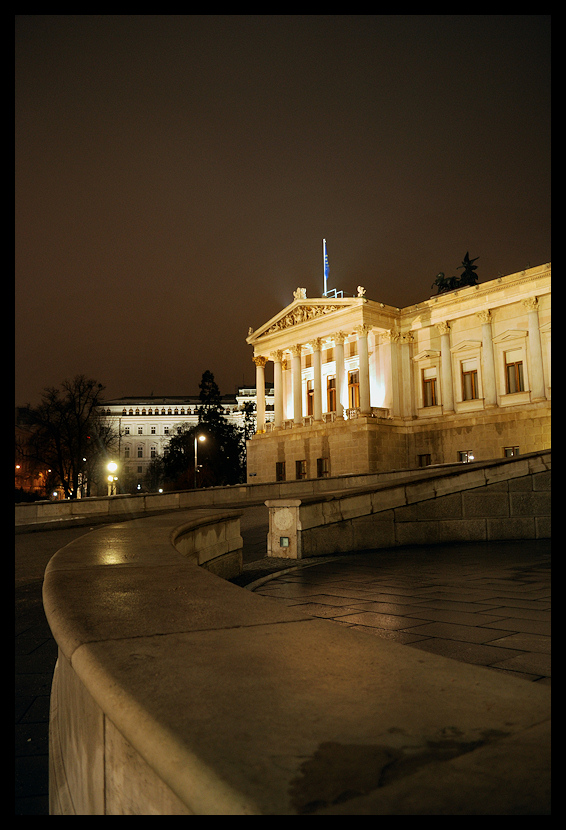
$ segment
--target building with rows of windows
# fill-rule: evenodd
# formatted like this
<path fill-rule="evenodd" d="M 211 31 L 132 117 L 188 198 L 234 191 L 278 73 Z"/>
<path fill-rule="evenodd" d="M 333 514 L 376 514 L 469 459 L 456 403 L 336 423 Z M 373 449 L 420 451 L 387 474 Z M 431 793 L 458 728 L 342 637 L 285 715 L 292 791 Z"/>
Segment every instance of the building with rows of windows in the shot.
<path fill-rule="evenodd" d="M 550 333 L 551 263 L 485 282 L 449 291 L 402 309 L 367 299 L 361 286 L 356 297 L 328 296 L 307 299 L 305 289 L 295 290 L 293 302 L 255 331 L 250 329 L 246 342 L 253 347 L 258 397 L 257 432 L 248 443 L 248 480 L 253 482 L 311 478 L 414 468 L 431 464 L 488 459 L 550 448 Z M 273 361 L 273 411 L 268 419 L 264 405 L 265 365 Z"/>
<path fill-rule="evenodd" d="M 127 397 L 105 401 L 100 413 L 110 420 L 118 436 L 118 458 L 122 483 L 129 479 L 140 490 L 143 486 L 143 481 L 152 460 L 162 455 L 171 436 L 185 424 L 191 426 L 198 423 L 198 410 L 201 405 L 198 395 L 171 397 Z M 256 406 L 256 390 L 252 387 L 240 387 L 235 395 L 222 395 L 223 414 L 231 424 L 244 427 L 244 406 L 250 403 Z M 262 410 L 265 414 L 263 422 L 270 423 L 274 416 L 273 388 L 268 385 L 263 391 Z"/>

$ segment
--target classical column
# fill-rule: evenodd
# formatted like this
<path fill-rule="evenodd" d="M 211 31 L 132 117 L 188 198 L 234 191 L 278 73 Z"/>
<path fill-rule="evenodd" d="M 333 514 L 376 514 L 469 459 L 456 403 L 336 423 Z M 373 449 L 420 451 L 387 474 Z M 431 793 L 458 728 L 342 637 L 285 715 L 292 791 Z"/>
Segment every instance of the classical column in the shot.
<path fill-rule="evenodd" d="M 390 397 L 390 404 L 389 402 L 390 414 L 394 417 L 399 417 L 401 414 L 401 393 L 402 389 L 401 378 L 401 370 L 399 364 L 399 352 L 400 334 L 394 327 L 393 329 L 381 332 L 381 335 L 384 346 L 384 361 L 386 369 L 386 382 L 388 385 L 388 393 Z"/>
<path fill-rule="evenodd" d="M 341 330 L 333 335 L 335 346 L 336 386 L 336 418 L 344 418 L 344 403 L 343 398 L 347 391 L 344 382 L 344 343 L 346 336 Z"/>
<path fill-rule="evenodd" d="M 314 385 L 313 410 L 314 421 L 318 421 L 322 420 L 322 402 L 321 379 L 321 356 L 322 338 L 317 338 L 312 342 L 313 352 L 313 363 Z"/>
<path fill-rule="evenodd" d="M 368 343 L 368 334 L 371 330 L 371 326 L 365 325 L 356 326 L 359 362 L 359 384 L 360 406 L 360 413 L 367 414 L 371 412 L 370 401 L 369 366 Z"/>
<path fill-rule="evenodd" d="M 302 423 L 302 388 L 301 365 L 301 345 L 291 346 L 292 362 L 293 405 L 293 419 L 296 425 Z"/>
<path fill-rule="evenodd" d="M 274 364 L 274 396 L 275 400 L 274 421 L 274 426 L 277 428 L 282 426 L 283 420 L 283 392 L 282 369 L 282 358 L 283 352 L 279 350 L 271 354 L 271 358 Z"/>
<path fill-rule="evenodd" d="M 528 311 L 528 319 L 530 366 L 530 377 L 531 399 L 533 401 L 542 400 L 546 399 L 543 369 L 542 354 L 540 334 L 538 312 L 538 300 L 535 296 L 527 299 L 523 303 Z"/>
<path fill-rule="evenodd" d="M 398 342 L 400 344 L 401 360 L 401 370 L 400 375 L 402 398 L 402 416 L 407 419 L 413 418 L 415 414 L 414 399 L 414 385 L 411 355 L 411 347 L 414 341 L 414 335 L 412 330 L 400 335 Z"/>
<path fill-rule="evenodd" d="M 256 432 L 265 432 L 265 377 L 264 368 L 267 362 L 267 358 L 262 356 L 254 356 L 253 361 L 256 367 Z"/>
<path fill-rule="evenodd" d="M 450 340 L 450 328 L 448 322 L 442 322 L 437 324 L 437 328 L 441 336 L 441 378 L 442 388 L 441 392 L 442 396 L 443 412 L 454 412 L 454 402 L 451 361 Z"/>
<path fill-rule="evenodd" d="M 482 324 L 482 380 L 484 403 L 485 408 L 490 408 L 497 405 L 497 399 L 494 352 L 492 338 L 491 319 L 491 314 L 489 310 L 485 310 L 477 313 L 477 316 Z"/>

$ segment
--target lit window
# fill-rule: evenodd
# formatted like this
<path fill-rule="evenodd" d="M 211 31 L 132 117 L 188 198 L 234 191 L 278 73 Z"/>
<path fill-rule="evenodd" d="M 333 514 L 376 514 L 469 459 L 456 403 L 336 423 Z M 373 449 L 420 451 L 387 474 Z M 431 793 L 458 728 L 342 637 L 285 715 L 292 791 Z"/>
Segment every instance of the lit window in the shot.
<path fill-rule="evenodd" d="M 472 451 L 459 451 L 458 455 L 458 459 L 460 462 L 467 463 L 471 462 L 474 460 L 474 456 Z"/>
<path fill-rule="evenodd" d="M 506 385 L 506 392 L 510 394 L 524 391 L 523 365 L 522 358 L 522 354 L 520 350 L 514 350 L 505 353 Z"/>
<path fill-rule="evenodd" d="M 435 406 L 437 402 L 436 373 L 436 369 L 434 368 L 423 369 L 423 406 L 426 407 Z"/>
<path fill-rule="evenodd" d="M 348 372 L 348 387 L 349 409 L 355 409 L 359 408 L 359 370 Z"/>
<path fill-rule="evenodd" d="M 317 458 L 317 478 L 324 478 L 329 476 L 329 458 Z"/>
<path fill-rule="evenodd" d="M 468 361 L 462 361 L 461 365 L 462 371 L 462 400 L 468 400 L 476 399 L 479 397 L 478 393 L 477 364 L 475 360 L 470 360 Z"/>
<path fill-rule="evenodd" d="M 312 416 L 314 412 L 314 381 L 310 380 L 307 383 L 307 409 L 306 413 L 308 416 Z"/>
<path fill-rule="evenodd" d="M 336 380 L 335 376 L 327 376 L 327 412 L 336 412 Z"/>
<path fill-rule="evenodd" d="M 519 454 L 519 449 L 518 445 L 513 447 L 504 447 L 504 457 L 511 457 L 518 456 Z"/>

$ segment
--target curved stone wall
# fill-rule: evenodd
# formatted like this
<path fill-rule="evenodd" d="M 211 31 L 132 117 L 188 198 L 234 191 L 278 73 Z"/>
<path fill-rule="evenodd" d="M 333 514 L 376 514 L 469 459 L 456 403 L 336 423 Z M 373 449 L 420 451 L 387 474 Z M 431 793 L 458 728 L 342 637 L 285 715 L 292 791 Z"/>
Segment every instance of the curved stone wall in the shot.
<path fill-rule="evenodd" d="M 50 738 L 50 810 L 56 815 L 201 815 L 409 814 L 416 815 L 525 814 L 525 809 L 545 815 L 548 808 L 550 689 L 416 650 L 327 622 L 241 589 L 194 564 L 199 551 L 190 549 L 189 535 L 197 531 L 192 514 L 169 514 L 102 527 L 61 549 L 49 562 L 44 581 L 44 607 L 60 651 L 52 691 Z M 198 516 L 210 528 L 211 515 Z M 234 514 L 216 519 L 232 523 Z M 184 558 L 171 542 L 190 554 Z"/>

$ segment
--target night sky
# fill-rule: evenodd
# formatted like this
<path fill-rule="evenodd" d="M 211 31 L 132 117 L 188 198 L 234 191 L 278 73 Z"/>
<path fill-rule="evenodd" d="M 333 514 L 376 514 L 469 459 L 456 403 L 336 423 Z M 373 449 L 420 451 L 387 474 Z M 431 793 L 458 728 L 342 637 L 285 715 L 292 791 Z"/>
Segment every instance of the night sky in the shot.
<path fill-rule="evenodd" d="M 427 299 L 438 271 L 454 276 L 466 252 L 477 258 L 479 282 L 550 261 L 550 18 L 546 15 L 289 15 L 285 16 L 101 15 L 15 15 L 16 404 L 38 403 L 42 390 L 82 373 L 104 384 L 106 397 L 197 394 L 202 371 L 211 369 L 223 395 L 256 380 L 251 348 L 245 343 L 249 325 L 256 329 L 291 302 L 299 285 L 313 298 L 323 292 L 322 239 L 327 238 L 330 272 L 328 286 L 353 295 L 361 283 L 370 299 L 401 307 Z"/>

